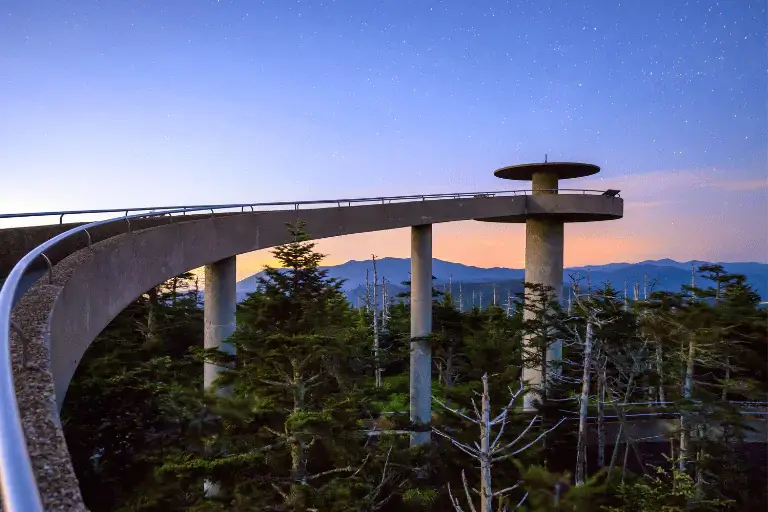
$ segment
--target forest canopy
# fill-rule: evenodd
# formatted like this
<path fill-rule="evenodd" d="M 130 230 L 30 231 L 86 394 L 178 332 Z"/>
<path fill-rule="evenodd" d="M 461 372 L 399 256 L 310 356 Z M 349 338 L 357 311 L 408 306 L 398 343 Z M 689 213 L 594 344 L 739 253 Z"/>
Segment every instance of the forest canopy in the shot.
<path fill-rule="evenodd" d="M 94 511 L 251 511 L 441 511 L 554 510 L 585 511 L 766 510 L 766 444 L 751 445 L 761 435 L 765 444 L 765 416 L 751 415 L 768 401 L 768 316 L 744 276 L 726 273 L 719 265 L 702 265 L 693 284 L 677 292 L 657 292 L 631 300 L 607 284 L 595 288 L 574 277 L 568 305 L 552 300 L 552 291 L 526 282 L 528 300 L 496 301 L 484 309 L 461 310 L 450 291 L 432 291 L 432 394 L 431 443 L 411 447 L 409 431 L 423 427 L 409 422 L 410 314 L 408 296 L 388 296 L 383 275 L 372 279 L 365 303 L 353 308 L 341 291 L 341 283 L 319 267 L 322 258 L 299 224 L 292 226 L 293 241 L 272 251 L 281 268 L 266 267 L 257 290 L 237 305 L 237 329 L 228 341 L 236 354 L 203 348 L 203 309 L 196 275 L 183 274 L 147 291 L 114 319 L 89 348 L 68 391 L 61 421 L 87 506 Z M 523 368 L 545 366 L 546 389 L 530 389 L 521 380 Z M 203 364 L 223 369 L 213 388 L 203 389 Z M 555 342 L 563 343 L 563 362 L 548 363 L 542 355 Z M 524 394 L 536 392 L 535 410 L 522 410 Z"/>

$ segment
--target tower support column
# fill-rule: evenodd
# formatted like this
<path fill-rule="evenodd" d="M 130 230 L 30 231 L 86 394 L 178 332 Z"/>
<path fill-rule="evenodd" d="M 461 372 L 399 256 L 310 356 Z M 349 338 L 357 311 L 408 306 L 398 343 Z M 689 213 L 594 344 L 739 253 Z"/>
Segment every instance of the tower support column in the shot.
<path fill-rule="evenodd" d="M 526 282 L 544 285 L 553 289 L 554 299 L 559 303 L 562 297 L 564 246 L 564 223 L 545 219 L 527 219 L 526 224 L 525 277 Z M 541 392 L 542 378 L 542 371 L 548 371 L 549 364 L 542 367 L 524 368 L 522 377 Z M 549 346 L 546 356 L 546 363 L 562 360 L 562 342 L 558 339 Z M 525 408 L 531 408 L 533 401 L 536 397 L 534 393 L 528 393 L 525 397 L 524 404 Z M 524 320 L 535 319 L 536 311 L 530 311 L 526 308 L 524 312 Z M 525 342 L 525 349 L 528 354 L 538 349 L 531 346 L 531 342 L 528 338 Z"/>
<path fill-rule="evenodd" d="M 556 198 L 543 196 L 559 194 L 559 180 L 577 178 L 594 175 L 601 170 L 597 165 L 574 162 L 547 162 L 546 156 L 544 162 L 503 167 L 494 171 L 494 175 L 503 179 L 531 181 L 532 197 L 525 199 L 535 206 L 526 216 L 526 258 L 525 281 L 552 289 L 554 301 L 561 304 L 562 299 L 564 246 L 564 222 L 582 222 L 588 220 L 605 220 L 622 217 L 619 198 L 619 209 L 615 208 L 617 191 L 606 191 L 600 201 L 603 205 L 592 212 L 587 206 L 595 201 L 596 197 L 580 197 L 567 191 L 568 198 Z M 523 376 L 534 388 L 534 392 L 525 394 L 524 407 L 531 410 L 537 392 L 546 392 L 553 377 L 557 376 L 562 355 L 562 341 L 555 339 L 553 333 L 548 338 L 548 349 L 544 355 L 540 348 L 535 348 L 532 334 L 524 336 L 523 350 L 529 357 L 535 355 L 536 367 L 523 369 Z M 533 297 L 531 291 L 526 290 L 524 320 L 532 320 L 538 315 L 538 311 L 528 311 Z M 567 204 L 584 206 L 584 212 L 571 211 Z M 493 218 L 490 222 L 518 222 L 511 216 L 508 220 Z"/>
<path fill-rule="evenodd" d="M 230 354 L 234 354 L 235 350 L 234 346 L 223 342 L 234 333 L 236 326 L 236 258 L 232 256 L 212 263 L 205 266 L 204 301 L 204 349 L 211 349 L 215 348 Z M 224 368 L 220 366 L 206 362 L 204 366 L 204 387 L 206 391 L 212 388 L 215 380 Z M 219 484 L 205 479 L 203 486 L 205 496 L 211 498 L 221 496 L 221 490 Z M 227 394 L 228 390 L 220 387 L 216 392 L 220 394 Z"/>
<path fill-rule="evenodd" d="M 424 338 L 430 335 L 432 326 L 432 224 L 411 227 L 411 292 L 410 307 L 411 337 L 410 370 L 410 419 L 412 423 L 428 428 L 431 417 L 431 349 L 429 341 Z M 430 430 L 411 433 L 411 446 L 421 445 L 430 442 Z"/>
<path fill-rule="evenodd" d="M 216 348 L 230 354 L 234 354 L 234 346 L 223 342 L 236 330 L 236 258 L 232 256 L 215 262 L 205 266 L 204 301 L 204 348 L 209 349 Z M 206 390 L 210 389 L 217 376 L 222 372 L 223 368 L 215 364 L 205 363 L 204 368 L 204 386 Z"/>

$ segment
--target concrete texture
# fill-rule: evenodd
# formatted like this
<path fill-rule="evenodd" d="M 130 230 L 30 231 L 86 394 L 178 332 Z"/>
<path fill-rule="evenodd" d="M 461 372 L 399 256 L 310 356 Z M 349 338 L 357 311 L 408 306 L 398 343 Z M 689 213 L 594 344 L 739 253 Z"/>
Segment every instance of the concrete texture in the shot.
<path fill-rule="evenodd" d="M 229 354 L 235 354 L 235 346 L 223 342 L 234 333 L 236 326 L 236 285 L 237 281 L 236 272 L 236 256 L 231 256 L 206 265 L 204 271 L 205 280 L 204 297 L 204 349 L 218 349 Z M 216 378 L 223 372 L 223 367 L 205 362 L 204 366 L 203 385 L 205 390 L 213 389 Z M 204 480 L 204 495 L 210 498 L 220 496 L 221 491 L 220 486 L 215 482 Z M 228 394 L 229 390 L 223 387 L 218 387 L 215 392 L 220 395 Z"/>
<path fill-rule="evenodd" d="M 572 162 L 549 162 L 547 163 L 539 163 L 516 165 L 504 167 L 493 172 L 495 176 L 503 179 L 531 181 L 536 173 L 541 173 L 554 174 L 560 179 L 568 179 L 589 176 L 597 173 L 601 170 L 598 166 L 591 164 Z"/>
<path fill-rule="evenodd" d="M 530 219 L 526 224 L 525 282 L 536 283 L 553 287 L 553 298 L 559 303 L 562 297 L 564 245 L 564 226 L 562 222 L 554 221 L 547 219 Z M 523 378 L 535 388 L 540 388 L 542 381 L 542 368 L 523 368 Z M 562 361 L 562 342 L 558 340 L 551 344 L 547 352 L 547 361 Z M 531 394 L 525 394 L 525 407 L 530 408 L 535 397 Z M 524 319 L 529 320 L 535 318 L 536 313 L 527 309 L 524 312 Z"/>
<path fill-rule="evenodd" d="M 209 349 L 216 348 L 229 354 L 234 354 L 235 350 L 234 346 L 223 342 L 234 333 L 236 326 L 236 258 L 232 256 L 205 266 L 204 311 L 204 348 Z M 222 371 L 222 367 L 205 362 L 204 369 L 204 388 L 208 390 Z M 225 392 L 221 388 L 219 392 Z"/>
<path fill-rule="evenodd" d="M 525 282 L 540 284 L 552 288 L 552 299 L 559 303 L 562 297 L 562 275 L 564 264 L 564 220 L 558 216 L 546 215 L 549 211 L 544 207 L 545 215 L 530 216 L 526 221 Z M 549 170 L 558 168 L 545 163 L 546 171 L 534 171 L 543 167 L 538 165 L 526 166 L 526 170 L 533 169 L 532 178 L 532 197 L 537 200 L 545 200 L 542 196 L 549 198 L 557 194 L 559 173 Z M 523 379 L 529 382 L 533 389 L 542 390 L 543 372 L 548 372 L 547 383 L 557 373 L 553 367 L 547 365 L 551 362 L 558 362 L 562 360 L 562 340 L 554 340 L 546 351 L 546 365 L 538 368 L 523 368 Z M 536 395 L 528 392 L 524 398 L 524 408 L 531 409 Z M 564 171 L 585 172 L 594 170 L 589 167 L 582 169 L 575 163 L 572 167 L 560 166 Z M 536 312 L 525 309 L 524 320 L 533 320 L 536 316 Z M 525 348 L 526 352 L 536 352 L 526 340 Z M 522 170 L 518 166 L 517 171 Z"/>
<path fill-rule="evenodd" d="M 595 194 L 561 193 L 555 194 L 540 194 L 525 196 L 525 215 L 515 215 L 495 217 L 487 217 L 475 219 L 488 222 L 524 223 L 531 218 L 546 218 L 563 222 L 586 222 L 615 220 L 623 217 L 623 199 L 618 197 L 614 198 Z"/>
<path fill-rule="evenodd" d="M 532 195 L 536 195 L 557 194 L 558 184 L 558 177 L 557 173 L 551 172 L 539 172 L 532 175 Z"/>
<path fill-rule="evenodd" d="M 317 239 L 342 235 L 462 220 L 515 217 L 519 223 L 526 218 L 530 204 L 527 197 L 498 196 L 316 209 L 153 219 L 154 227 L 128 233 L 122 222 L 108 227 L 115 236 L 102 238 L 93 233 L 94 243 L 91 248 L 72 247 L 76 252 L 62 258 L 53 270 L 53 284 L 42 278 L 19 300 L 12 317 L 21 326 L 28 341 L 25 350 L 18 334 L 13 333 L 11 338 L 17 396 L 29 448 L 45 510 L 84 510 L 78 487 L 58 418 L 58 408 L 65 398 L 68 385 L 85 351 L 93 340 L 114 317 L 143 292 L 176 275 L 235 255 L 290 242 L 284 223 L 306 220 L 310 237 Z M 552 195 L 558 208 L 589 213 L 595 205 L 603 212 L 621 213 L 622 200 L 604 197 Z M 22 247 L 30 248 L 34 236 L 43 236 L 39 228 L 4 232 L 2 240 L 16 240 L 16 249 L 3 252 L 5 265 L 14 264 Z"/>
<path fill-rule="evenodd" d="M 430 342 L 423 338 L 430 335 L 432 326 L 432 225 L 420 225 L 411 227 L 411 285 L 410 314 L 411 330 L 410 377 L 410 419 L 413 424 L 429 426 L 431 418 L 431 349 Z M 411 446 L 421 445 L 430 442 L 430 430 L 411 433 Z"/>
<path fill-rule="evenodd" d="M 0 278 L 6 277 L 12 268 L 23 256 L 42 243 L 70 229 L 85 224 L 83 223 L 52 224 L 50 225 L 0 229 Z M 54 265 L 68 255 L 80 249 L 87 247 L 87 237 L 84 233 L 63 241 L 46 254 Z M 128 221 L 100 226 L 89 230 L 93 243 L 127 232 Z M 173 222 L 168 217 L 153 217 L 155 218 L 135 219 L 130 221 L 130 225 L 133 230 L 138 230 Z M 32 269 L 47 269 L 45 262 L 40 260 Z M 209 217 L 209 215 L 202 215 L 186 216 L 187 220 Z M 183 217 L 175 217 L 173 223 Z"/>

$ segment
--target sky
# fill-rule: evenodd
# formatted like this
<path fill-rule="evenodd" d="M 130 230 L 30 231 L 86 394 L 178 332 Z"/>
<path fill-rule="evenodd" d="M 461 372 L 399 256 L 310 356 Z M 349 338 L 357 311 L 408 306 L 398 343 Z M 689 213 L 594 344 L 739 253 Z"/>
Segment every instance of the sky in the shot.
<path fill-rule="evenodd" d="M 585 161 L 603 168 L 597 176 L 561 182 L 563 188 L 620 188 L 625 202 L 625 217 L 617 221 L 566 226 L 565 265 L 582 265 L 672 257 L 679 260 L 768 261 L 768 62 L 765 0 L 527 1 L 496 2 L 339 0 L 269 1 L 9 1 L 0 5 L 0 212 L 319 199 L 527 188 L 530 184 L 498 180 L 491 171 L 505 165 L 544 161 Z M 524 226 L 463 222 L 434 227 L 434 257 L 480 266 L 523 267 Z M 409 256 L 408 230 L 322 240 L 318 245 L 330 264 L 376 256 Z M 239 258 L 239 275 L 249 275 L 270 259 L 264 250 Z"/>

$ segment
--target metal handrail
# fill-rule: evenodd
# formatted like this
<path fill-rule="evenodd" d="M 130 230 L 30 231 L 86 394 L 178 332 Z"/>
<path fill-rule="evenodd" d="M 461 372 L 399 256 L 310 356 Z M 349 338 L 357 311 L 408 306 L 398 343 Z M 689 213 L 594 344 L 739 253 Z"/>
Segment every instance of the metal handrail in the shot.
<path fill-rule="evenodd" d="M 28 267 L 38 258 L 43 258 L 48 266 L 48 278 L 51 283 L 53 278 L 52 266 L 45 252 L 67 238 L 85 231 L 90 242 L 89 229 L 116 222 L 127 222 L 129 233 L 131 229 L 130 220 L 168 215 L 192 213 L 237 208 L 241 209 L 271 206 L 293 206 L 298 210 L 301 205 L 347 204 L 372 203 L 380 204 L 395 201 L 469 198 L 527 194 L 530 190 L 442 194 L 324 200 L 316 201 L 283 202 L 169 207 L 63 211 L 10 214 L 0 214 L 0 218 L 34 217 L 60 215 L 60 223 L 64 215 L 126 212 L 123 216 L 92 222 L 74 227 L 44 242 L 28 253 L 14 266 L 0 289 L 0 495 L 4 509 L 8 512 L 43 512 L 42 503 L 28 450 L 15 393 L 10 340 L 11 327 L 18 329 L 11 321 L 14 296 L 21 280 Z M 601 193 L 604 191 L 584 189 L 548 189 L 542 191 L 561 192 Z M 133 211 L 146 211 L 133 215 L 127 215 Z"/>
<path fill-rule="evenodd" d="M 528 189 L 511 190 L 469 193 L 452 193 L 417 195 L 372 197 L 364 198 L 347 198 L 327 200 L 316 200 L 258 203 L 245 203 L 209 205 L 181 205 L 146 207 L 81 210 L 74 210 L 43 212 L 11 213 L 0 213 L 0 219 L 51 216 L 59 216 L 61 224 L 65 215 L 76 215 L 114 213 L 123 213 L 127 216 L 131 212 L 167 212 L 167 210 L 182 209 L 186 210 L 195 209 L 207 210 L 212 209 L 250 208 L 274 206 L 290 206 L 336 204 L 345 203 L 349 204 L 365 202 L 389 202 L 393 201 L 462 198 L 474 198 L 478 196 L 517 195 L 528 195 L 533 191 Z M 603 194 L 605 190 L 589 189 L 560 189 L 538 189 L 544 192 L 579 192 L 583 194 Z"/>

